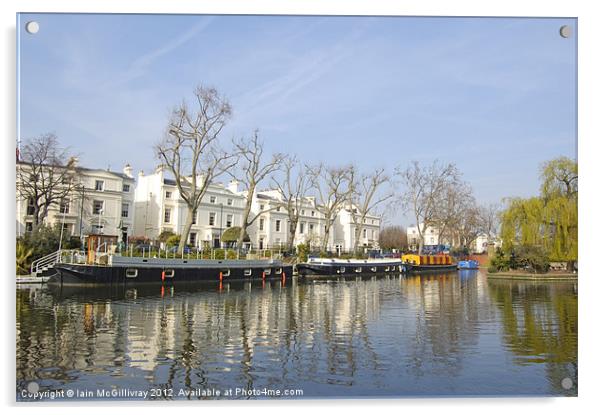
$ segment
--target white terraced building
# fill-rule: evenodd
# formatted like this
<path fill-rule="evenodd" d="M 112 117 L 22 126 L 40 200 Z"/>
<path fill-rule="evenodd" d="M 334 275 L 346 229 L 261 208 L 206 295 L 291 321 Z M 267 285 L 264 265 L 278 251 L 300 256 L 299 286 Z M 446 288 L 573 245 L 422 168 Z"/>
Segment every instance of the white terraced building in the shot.
<path fill-rule="evenodd" d="M 281 195 L 278 190 L 259 191 L 254 198 L 252 206 L 253 215 L 262 215 L 252 225 L 248 231 L 253 246 L 258 248 L 287 246 L 289 237 L 289 218 Z M 302 243 L 309 244 L 312 249 L 319 248 L 325 236 L 325 218 L 320 207 L 316 202 L 315 197 L 308 196 L 304 198 L 301 207 L 295 235 L 294 246 Z M 356 225 L 354 221 L 351 208 L 345 208 L 338 213 L 330 232 L 327 250 L 334 252 L 350 252 L 354 247 Z M 378 240 L 380 228 L 380 218 L 372 215 L 367 215 L 364 221 L 358 246 L 362 248 L 378 248 Z"/>
<path fill-rule="evenodd" d="M 75 159 L 73 191 L 59 204 L 51 206 L 44 224 L 52 226 L 62 223 L 65 234 L 84 238 L 90 234 L 99 234 L 117 236 L 118 241 L 126 243 L 128 238 L 133 233 L 134 215 L 134 193 L 136 184 L 132 174 L 132 169 L 128 164 L 124 167 L 123 172 L 118 172 L 100 169 L 85 168 L 77 165 L 77 159 Z M 17 190 L 16 218 L 17 237 L 31 231 L 33 227 L 33 208 L 29 200 L 20 197 Z M 28 164 L 21 162 L 17 162 L 16 169 L 29 169 Z M 17 189 L 21 186 L 17 182 Z"/>
<path fill-rule="evenodd" d="M 260 215 L 249 228 L 248 232 L 252 246 L 258 249 L 286 247 L 288 243 L 290 222 L 285 204 L 279 190 L 264 190 L 256 193 L 253 199 L 252 208 L 252 217 Z M 294 247 L 304 242 L 316 247 L 319 246 L 324 234 L 324 218 L 315 202 L 315 197 L 305 197 L 301 204 L 294 242 Z M 236 185 L 234 181 L 231 185 Z"/>
<path fill-rule="evenodd" d="M 164 168 L 160 166 L 151 174 L 145 176 L 144 172 L 139 172 L 135 198 L 135 204 L 136 220 L 134 224 L 134 232 L 136 236 L 144 236 L 151 239 L 155 239 L 164 231 L 170 231 L 180 235 L 183 231 L 188 213 L 187 205 L 180 195 L 175 180 L 166 177 Z M 228 187 L 217 183 L 209 186 L 199 208 L 195 214 L 192 227 L 188 239 L 188 244 L 199 248 L 220 247 L 222 233 L 228 228 L 241 225 L 244 202 L 244 196 L 234 192 Z"/>
<path fill-rule="evenodd" d="M 187 206 L 180 196 L 175 181 L 167 177 L 165 169 L 160 166 L 152 174 L 146 175 L 141 171 L 138 176 L 135 200 L 135 213 L 134 234 L 154 240 L 164 231 L 170 231 L 180 235 L 183 231 L 187 216 Z M 202 248 L 223 246 L 221 236 L 226 229 L 235 226 L 241 226 L 244 207 L 247 193 L 239 188 L 239 183 L 233 180 L 227 185 L 217 183 L 210 185 L 196 214 L 188 241 L 189 245 Z M 250 218 L 260 215 L 247 230 L 250 240 L 244 243 L 245 248 L 262 249 L 287 248 L 289 235 L 289 218 L 282 198 L 277 190 L 258 191 L 253 198 Z M 303 199 L 294 244 L 308 243 L 316 250 L 325 236 L 325 219 L 314 197 L 308 196 Z M 349 252 L 353 248 L 355 226 L 349 209 L 344 209 L 338 215 L 331 231 L 328 246 L 329 251 Z M 380 220 L 377 216 L 367 216 L 359 246 L 377 248 Z"/>

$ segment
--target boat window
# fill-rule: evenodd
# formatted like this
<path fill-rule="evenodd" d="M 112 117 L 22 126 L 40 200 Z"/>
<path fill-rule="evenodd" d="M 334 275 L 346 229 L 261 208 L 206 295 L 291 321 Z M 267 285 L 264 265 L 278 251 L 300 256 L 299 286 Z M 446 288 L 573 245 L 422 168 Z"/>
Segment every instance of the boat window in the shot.
<path fill-rule="evenodd" d="M 244 271 L 244 275 L 247 276 L 251 276 L 252 274 L 252 269 L 245 269 Z"/>
<path fill-rule="evenodd" d="M 362 271 L 362 267 L 357 267 L 355 270 L 356 273 L 361 273 Z"/>
<path fill-rule="evenodd" d="M 266 276 L 269 275 L 271 275 L 271 268 L 267 268 L 263 270 L 265 271 L 264 272 Z"/>
<path fill-rule="evenodd" d="M 275 272 L 277 274 L 281 274 L 282 272 L 282 268 L 277 268 Z"/>
<path fill-rule="evenodd" d="M 343 273 L 345 272 L 345 267 L 340 267 L 340 272 Z"/>
<path fill-rule="evenodd" d="M 221 271 L 222 275 L 222 277 L 225 277 L 230 276 L 230 269 L 226 269 Z"/>
<path fill-rule="evenodd" d="M 126 270 L 126 277 L 130 278 L 134 278 L 137 277 L 138 271 L 137 269 L 129 268 L 127 269 Z"/>
<path fill-rule="evenodd" d="M 386 267 L 385 268 L 385 272 L 389 272 L 390 271 L 390 267 L 388 266 Z"/>
<path fill-rule="evenodd" d="M 175 274 L 175 270 L 173 269 L 168 269 L 164 271 L 166 279 L 167 278 L 173 278 Z"/>
<path fill-rule="evenodd" d="M 374 272 L 378 271 L 377 270 L 377 267 L 371 267 L 371 271 Z"/>

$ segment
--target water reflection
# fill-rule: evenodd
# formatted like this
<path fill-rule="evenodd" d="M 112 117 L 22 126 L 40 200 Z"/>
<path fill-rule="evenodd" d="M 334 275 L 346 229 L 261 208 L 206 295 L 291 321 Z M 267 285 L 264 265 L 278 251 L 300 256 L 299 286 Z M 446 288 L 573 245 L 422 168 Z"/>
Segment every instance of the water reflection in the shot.
<path fill-rule="evenodd" d="M 178 390 L 242 388 L 303 388 L 304 397 L 337 396 L 485 395 L 507 394 L 568 395 L 576 393 L 576 388 L 566 391 L 559 386 L 562 379 L 570 375 L 576 384 L 577 290 L 557 283 L 532 286 L 489 282 L 476 271 L 443 275 L 370 277 L 308 281 L 267 282 L 175 287 L 142 286 L 137 288 L 71 289 L 26 288 L 17 290 L 17 392 L 35 379 L 44 391 L 66 388 L 172 388 Z"/>
<path fill-rule="evenodd" d="M 565 392 L 561 385 L 562 379 L 567 377 L 571 379 L 576 393 L 577 383 L 577 331 L 577 283 L 555 282 L 543 284 L 529 281 L 517 282 L 498 280 L 490 280 L 489 287 L 492 299 L 498 306 L 500 310 L 505 343 L 514 356 L 514 364 L 525 365 L 533 363 L 543 363 L 546 368 L 546 374 L 555 393 L 560 394 Z"/>

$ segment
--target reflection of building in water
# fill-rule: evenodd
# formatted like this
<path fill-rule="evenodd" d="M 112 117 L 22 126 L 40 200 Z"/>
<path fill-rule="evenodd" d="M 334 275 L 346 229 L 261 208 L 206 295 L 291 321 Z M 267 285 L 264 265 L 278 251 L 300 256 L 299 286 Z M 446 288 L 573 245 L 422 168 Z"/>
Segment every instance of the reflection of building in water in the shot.
<path fill-rule="evenodd" d="M 478 341 L 478 328 L 479 316 L 477 278 L 463 280 L 454 274 L 430 275 L 408 277 L 406 287 L 408 301 L 417 314 L 414 336 L 406 343 L 413 357 L 410 361 L 410 370 L 417 376 L 421 376 L 434 369 L 450 376 L 456 376 L 462 369 L 462 352 L 469 345 L 476 345 Z M 430 362 L 434 367 L 426 368 L 422 365 L 426 362 Z"/>

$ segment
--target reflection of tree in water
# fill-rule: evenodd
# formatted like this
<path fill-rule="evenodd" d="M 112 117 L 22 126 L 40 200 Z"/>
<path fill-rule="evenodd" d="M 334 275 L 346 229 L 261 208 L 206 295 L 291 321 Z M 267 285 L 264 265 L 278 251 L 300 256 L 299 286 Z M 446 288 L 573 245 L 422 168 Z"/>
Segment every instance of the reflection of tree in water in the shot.
<path fill-rule="evenodd" d="M 416 377 L 434 374 L 453 377 L 459 375 L 462 370 L 462 358 L 467 355 L 466 351 L 471 345 L 476 347 L 478 340 L 478 321 L 483 318 L 478 314 L 487 312 L 478 308 L 478 293 L 477 278 L 459 279 L 456 273 L 451 274 L 416 276 L 408 277 L 403 286 L 416 312 L 414 337 L 408 339 L 406 344 L 409 351 L 407 363 L 408 371 Z"/>
<path fill-rule="evenodd" d="M 572 283 L 552 282 L 539 283 L 490 280 L 488 284 L 491 297 L 500 308 L 505 342 L 507 347 L 516 356 L 514 360 L 517 365 L 529 365 L 544 362 L 552 393 L 563 394 L 567 392 L 561 386 L 562 379 L 569 377 L 575 385 L 574 391 L 576 395 L 577 383 L 577 348 L 578 330 L 577 313 L 578 308 L 577 285 Z"/>

